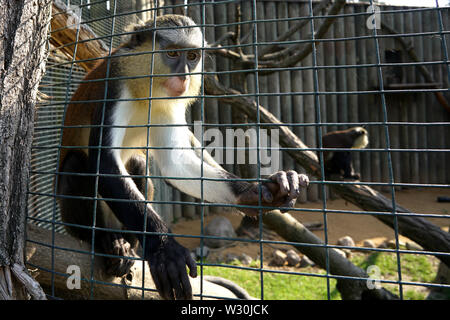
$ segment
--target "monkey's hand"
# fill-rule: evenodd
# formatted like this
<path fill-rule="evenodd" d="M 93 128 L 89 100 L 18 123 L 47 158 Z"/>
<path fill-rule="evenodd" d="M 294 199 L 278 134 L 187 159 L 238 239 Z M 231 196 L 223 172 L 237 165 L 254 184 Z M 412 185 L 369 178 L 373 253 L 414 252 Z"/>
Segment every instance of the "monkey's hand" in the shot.
<path fill-rule="evenodd" d="M 269 182 L 263 182 L 260 184 L 251 184 L 238 198 L 238 204 L 245 205 L 258 206 L 259 202 L 259 189 L 261 186 L 261 205 L 264 207 L 280 207 L 281 212 L 286 212 L 295 206 L 296 201 L 300 194 L 301 190 L 309 185 L 309 179 L 307 175 L 299 174 L 296 171 L 291 170 L 287 171 L 280 171 L 268 177 Z M 258 214 L 258 208 L 238 208 L 247 215 L 254 216 Z M 269 208 L 262 208 L 263 213 L 272 209 Z"/>
<path fill-rule="evenodd" d="M 173 237 L 161 237 L 161 244 L 157 250 L 153 252 L 151 250 L 147 256 L 152 277 L 159 293 L 164 299 L 169 300 L 177 299 L 179 300 L 193 299 L 192 290 L 186 269 L 186 264 L 189 268 L 189 275 L 195 278 L 197 275 L 196 263 L 190 255 L 189 250 L 180 245 Z"/>

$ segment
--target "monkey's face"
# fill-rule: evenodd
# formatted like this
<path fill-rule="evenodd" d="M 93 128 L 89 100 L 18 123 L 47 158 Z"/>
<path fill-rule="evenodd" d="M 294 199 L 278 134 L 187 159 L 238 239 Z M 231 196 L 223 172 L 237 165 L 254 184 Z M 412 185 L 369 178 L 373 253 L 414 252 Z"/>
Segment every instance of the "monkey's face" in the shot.
<path fill-rule="evenodd" d="M 156 39 L 159 53 L 157 54 L 159 63 L 155 65 L 154 74 L 164 75 L 157 78 L 162 90 L 158 93 L 163 96 L 173 97 L 190 96 L 197 95 L 200 87 L 200 75 L 195 73 L 201 72 L 201 67 L 202 53 L 200 48 L 206 45 L 201 29 L 190 19 L 184 16 L 170 15 L 158 19 L 157 24 L 159 28 L 156 32 Z"/>
<path fill-rule="evenodd" d="M 353 142 L 354 140 L 352 148 L 361 149 L 365 148 L 368 144 L 369 140 L 368 139 L 368 134 L 367 130 L 361 127 L 355 127 L 357 128 L 352 128 Z"/>
<path fill-rule="evenodd" d="M 169 69 L 171 76 L 166 79 L 163 76 L 162 82 L 162 86 L 168 97 L 176 97 L 188 94 L 193 90 L 189 90 L 191 83 L 191 78 L 197 76 L 189 74 L 197 71 L 199 65 L 201 60 L 201 52 L 197 49 L 189 49 L 175 48 L 168 47 L 166 52 L 161 53 L 163 62 Z"/>
<path fill-rule="evenodd" d="M 162 101 L 165 107 L 175 104 L 182 104 L 186 106 L 193 102 L 198 94 L 201 84 L 202 49 L 206 44 L 200 28 L 188 17 L 176 15 L 166 15 L 157 18 L 156 25 L 156 31 L 152 31 L 154 21 L 149 21 L 146 25 L 134 27 L 135 33 L 124 47 L 130 52 L 139 53 L 125 58 L 123 75 L 140 77 L 127 82 L 127 86 L 135 98 L 144 98 L 148 96 L 151 88 L 151 98 L 156 98 L 155 102 Z M 173 99 L 158 100 L 158 98 L 166 98 L 168 97 L 183 98 L 183 100 Z M 147 75 L 151 75 L 151 81 L 148 79 Z"/>

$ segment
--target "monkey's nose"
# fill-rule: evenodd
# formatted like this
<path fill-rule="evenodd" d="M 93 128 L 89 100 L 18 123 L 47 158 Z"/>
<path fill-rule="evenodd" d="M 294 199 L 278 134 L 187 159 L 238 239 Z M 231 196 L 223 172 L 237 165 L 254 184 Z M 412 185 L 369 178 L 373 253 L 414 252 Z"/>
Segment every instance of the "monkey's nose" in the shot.
<path fill-rule="evenodd" d="M 179 96 L 183 94 L 187 89 L 189 85 L 189 76 L 174 76 L 170 78 L 165 82 L 165 86 L 170 97 L 171 96 Z"/>
<path fill-rule="evenodd" d="M 187 89 L 189 81 L 189 75 L 181 75 L 183 76 L 178 76 L 179 81 L 180 83 L 180 87 L 183 91 L 183 92 Z"/>

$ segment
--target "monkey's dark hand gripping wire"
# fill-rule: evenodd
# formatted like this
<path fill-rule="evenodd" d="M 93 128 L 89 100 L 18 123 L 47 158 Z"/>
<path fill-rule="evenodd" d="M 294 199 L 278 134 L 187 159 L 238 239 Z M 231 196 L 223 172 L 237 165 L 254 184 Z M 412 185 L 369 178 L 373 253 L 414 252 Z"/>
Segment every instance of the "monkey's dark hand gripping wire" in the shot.
<path fill-rule="evenodd" d="M 291 170 L 287 171 L 279 171 L 268 177 L 269 181 L 259 183 L 249 184 L 249 185 L 247 190 L 241 193 L 237 202 L 239 205 L 262 206 L 258 208 L 251 208 L 239 207 L 239 210 L 250 216 L 254 216 L 258 214 L 259 209 L 265 212 L 279 207 L 281 212 L 286 212 L 294 207 L 295 203 L 301 192 L 301 188 L 306 188 L 309 184 L 309 179 L 307 175 L 299 174 L 296 171 Z M 259 202 L 260 196 L 261 191 L 261 203 Z"/>
<path fill-rule="evenodd" d="M 152 277 L 156 287 L 163 299 L 170 300 L 176 299 L 182 300 L 193 299 L 192 290 L 186 268 L 186 264 L 189 269 L 189 275 L 195 278 L 197 275 L 196 263 L 191 256 L 189 250 L 180 245 L 172 236 L 160 236 L 161 245 L 154 251 L 148 249 L 146 257 L 149 264 Z"/>

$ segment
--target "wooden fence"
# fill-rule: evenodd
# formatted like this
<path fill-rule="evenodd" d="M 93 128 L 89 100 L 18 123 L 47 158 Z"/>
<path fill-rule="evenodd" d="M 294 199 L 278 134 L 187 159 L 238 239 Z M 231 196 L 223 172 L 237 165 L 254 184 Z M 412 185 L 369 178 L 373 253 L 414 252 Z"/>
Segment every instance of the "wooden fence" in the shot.
<path fill-rule="evenodd" d="M 320 120 L 323 134 L 330 131 L 343 129 L 356 125 L 365 125 L 370 135 L 370 143 L 366 152 L 354 152 L 355 168 L 361 173 L 362 181 L 386 183 L 390 181 L 388 153 L 390 153 L 394 183 L 407 184 L 450 184 L 450 178 L 450 114 L 439 102 L 430 88 L 448 88 L 449 79 L 448 52 L 443 51 L 442 35 L 449 49 L 449 9 L 395 7 L 391 6 L 380 6 L 380 21 L 404 35 L 403 40 L 411 43 L 419 59 L 433 76 L 434 84 L 427 84 L 419 70 L 397 40 L 378 29 L 378 39 L 373 37 L 373 30 L 367 27 L 368 4 L 348 4 L 323 40 L 316 43 L 316 67 L 312 54 L 303 60 L 297 70 L 286 70 L 267 76 L 258 76 L 259 103 L 267 108 L 285 123 L 312 124 L 290 127 L 311 148 L 320 147 L 317 138 L 317 108 L 320 108 Z M 259 50 L 267 43 L 274 41 L 296 21 L 285 19 L 309 16 L 309 1 L 257 1 L 256 15 Z M 236 11 L 237 3 L 207 4 L 204 10 L 206 27 L 206 35 L 208 43 L 213 43 L 229 31 L 236 31 L 236 26 L 222 26 L 237 20 Z M 204 117 L 206 123 L 232 123 L 241 119 L 227 105 L 205 98 Z M 252 1 L 242 1 L 241 5 L 242 21 L 250 24 L 242 24 L 242 35 L 251 31 L 252 13 Z M 212 68 L 218 72 L 233 70 L 232 62 L 222 57 L 217 57 Z M 319 185 L 310 187 L 303 201 L 315 201 L 321 198 Z M 202 6 L 187 7 L 187 13 L 199 23 L 203 20 Z M 283 169 L 295 168 L 299 171 L 304 171 L 286 154 L 282 154 Z M 229 74 L 220 74 L 219 78 L 224 83 L 236 88 L 243 87 Z M 310 23 L 291 40 L 308 39 Z M 192 121 L 201 119 L 201 108 L 197 105 L 191 113 Z M 255 93 L 255 85 L 252 77 L 247 77 L 249 93 Z M 314 73 L 317 69 L 318 88 L 314 88 Z M 381 81 L 385 90 L 395 91 L 381 94 Z M 243 45 L 251 44 L 254 38 L 249 37 Z M 252 46 L 245 46 L 246 53 L 252 53 Z M 319 25 L 322 19 L 314 19 L 315 26 Z M 389 134 L 389 146 L 387 145 L 386 126 Z M 276 93 L 293 93 L 290 95 L 276 95 Z M 442 17 L 442 26 L 438 17 L 439 11 Z M 389 192 L 390 187 L 378 187 Z M 408 186 L 396 186 L 397 190 Z M 167 1 L 167 5 L 178 3 Z M 237 167 L 227 169 L 239 171 Z M 319 105 L 315 102 L 317 93 Z M 398 63 L 392 66 L 385 63 Z M 449 100 L 448 90 L 445 95 Z"/>
<path fill-rule="evenodd" d="M 444 97 L 450 100 L 448 89 L 449 82 L 448 49 L 450 45 L 449 9 L 379 6 L 381 21 L 403 35 L 403 39 L 411 44 L 421 63 L 433 76 L 433 84 L 426 81 L 417 66 L 395 37 L 389 36 L 381 29 L 376 30 L 378 37 L 373 37 L 375 31 L 366 26 L 371 14 L 366 14 L 369 4 L 348 4 L 322 40 L 316 42 L 316 56 L 310 55 L 295 67 L 266 76 L 258 75 L 259 102 L 285 123 L 290 124 L 294 132 L 311 148 L 319 147 L 317 127 L 322 127 L 322 133 L 364 124 L 370 135 L 370 144 L 365 151 L 355 153 L 355 167 L 364 182 L 389 183 L 390 179 L 389 158 L 392 164 L 393 179 L 395 183 L 433 185 L 450 183 L 450 114 L 436 98 L 435 90 L 445 88 Z M 259 51 L 273 41 L 301 18 L 309 15 L 309 1 L 257 1 L 255 11 L 252 7 L 252 1 L 233 2 L 229 1 L 205 2 L 201 5 L 180 6 L 178 0 L 165 0 L 166 8 L 159 13 L 179 12 L 182 8 L 199 24 L 204 23 L 207 43 L 213 43 L 230 31 L 236 31 L 236 24 L 226 25 L 236 21 L 240 4 L 241 35 L 250 35 L 242 41 L 244 53 L 253 53 L 255 40 Z M 167 186 L 163 181 L 154 181 L 157 191 L 155 200 L 164 201 L 156 206 L 168 222 L 184 217 L 193 217 L 201 211 L 200 206 L 173 204 L 169 201 L 196 201 Z M 200 120 L 203 114 L 205 123 L 234 124 L 246 120 L 230 107 L 214 99 L 206 98 L 194 105 L 188 116 L 188 121 Z M 256 83 L 253 74 L 244 77 L 225 73 L 238 67 L 224 57 L 211 55 L 207 60 L 207 68 L 218 71 L 221 82 L 236 89 L 256 93 Z M 245 176 L 255 176 L 255 166 L 223 165 L 228 169 Z M 312 185 L 300 201 L 318 201 L 321 197 L 319 184 Z M 112 13 L 110 9 L 93 7 L 82 14 L 85 20 Z M 94 21 L 90 26 L 100 35 L 107 34 L 109 20 Z M 285 152 L 281 157 L 282 168 L 303 171 Z M 289 40 L 310 39 L 311 25 L 307 25 Z M 120 15 L 117 29 L 136 20 L 135 15 Z M 125 7 L 118 7 L 119 13 L 139 9 L 135 1 Z M 255 12 L 257 21 L 256 40 L 253 33 Z M 314 25 L 319 25 L 323 19 L 315 18 Z M 36 126 L 40 125 L 40 115 L 38 111 Z M 50 71 L 46 81 L 52 81 Z M 145 19 L 145 12 L 138 15 Z M 44 180 L 51 181 L 48 175 Z M 395 189 L 408 187 L 403 185 Z M 37 201 L 33 196 L 30 201 Z M 53 138 L 58 138 L 55 132 Z"/>

